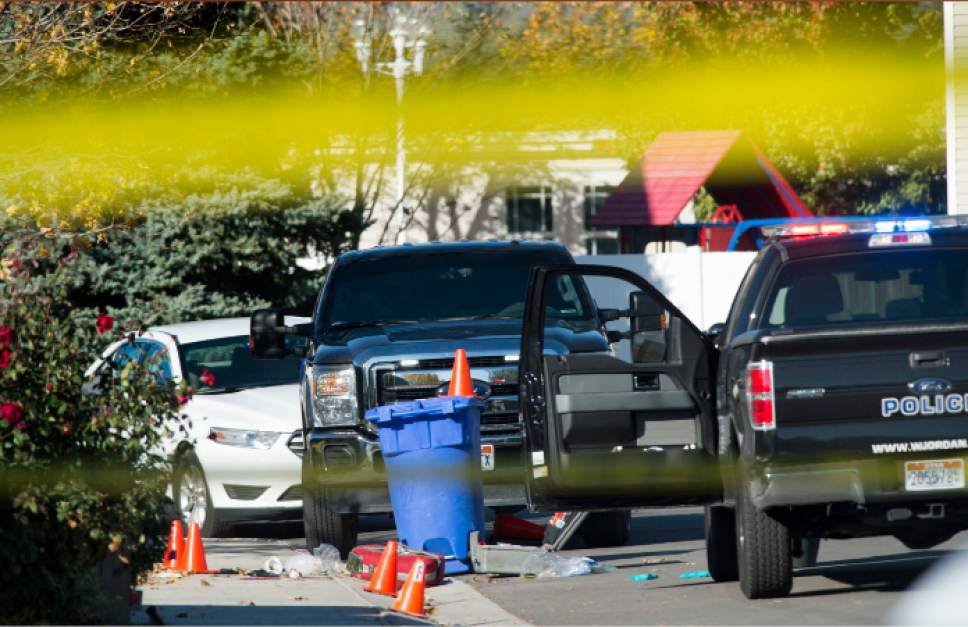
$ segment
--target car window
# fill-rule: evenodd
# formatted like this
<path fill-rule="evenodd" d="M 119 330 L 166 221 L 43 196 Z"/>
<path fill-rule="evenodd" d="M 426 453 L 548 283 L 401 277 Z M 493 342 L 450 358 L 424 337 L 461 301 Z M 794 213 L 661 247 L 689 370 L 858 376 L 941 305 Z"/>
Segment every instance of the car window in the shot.
<path fill-rule="evenodd" d="M 146 365 L 148 371 L 156 376 L 159 381 L 169 381 L 172 376 L 171 362 L 166 348 L 160 342 L 144 339 L 138 339 L 134 342 L 125 342 L 112 355 L 110 361 L 112 367 L 115 371 L 119 371 L 131 362 L 141 365 Z"/>
<path fill-rule="evenodd" d="M 293 349 L 293 354 L 278 360 L 255 359 L 251 354 L 248 336 L 235 336 L 182 344 L 181 349 L 183 370 L 190 384 L 200 392 L 279 385 L 299 382 L 300 366 L 307 338 L 290 335 L 286 337 L 287 346 Z"/>
<path fill-rule="evenodd" d="M 794 261 L 783 267 L 772 287 L 764 312 L 763 328 L 789 327 L 793 328 L 872 323 L 901 323 L 919 320 L 968 319 L 968 250 L 949 250 L 927 251 L 876 251 Z"/>

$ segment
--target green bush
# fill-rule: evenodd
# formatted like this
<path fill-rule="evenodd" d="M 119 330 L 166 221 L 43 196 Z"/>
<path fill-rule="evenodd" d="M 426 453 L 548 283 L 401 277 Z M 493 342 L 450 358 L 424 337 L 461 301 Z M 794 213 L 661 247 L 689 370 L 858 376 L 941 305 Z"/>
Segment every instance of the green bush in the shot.
<path fill-rule="evenodd" d="M 311 195 L 305 182 L 294 183 L 240 175 L 231 179 L 223 177 L 184 197 L 160 193 L 123 212 L 137 217 L 129 227 L 111 231 L 94 240 L 89 251 L 65 270 L 63 280 L 70 285 L 70 300 L 90 318 L 104 308 L 119 320 L 136 326 L 245 315 L 257 308 L 276 304 L 292 314 L 310 315 L 325 272 L 299 267 L 297 260 L 318 255 L 330 259 L 351 248 L 366 224 L 357 212 L 352 211 L 346 198 L 333 194 Z M 8 230 L 15 221 L 20 228 L 38 228 L 29 218 L 6 218 Z"/>
<path fill-rule="evenodd" d="M 120 339 L 108 316 L 95 317 L 73 306 L 68 291 L 77 287 L 77 268 L 95 238 L 86 235 L 67 237 L 51 232 L 28 234 L 0 233 L 0 539 L 0 623 L 85 622 L 99 619 L 99 601 L 95 564 L 112 555 L 128 565 L 132 579 L 149 568 L 164 552 L 164 493 L 167 482 L 167 465 L 160 446 L 165 436 L 178 425 L 179 401 L 171 383 L 157 379 L 146 366 L 129 365 L 113 376 L 101 379 L 98 394 L 83 392 L 85 370 L 110 341 Z"/>

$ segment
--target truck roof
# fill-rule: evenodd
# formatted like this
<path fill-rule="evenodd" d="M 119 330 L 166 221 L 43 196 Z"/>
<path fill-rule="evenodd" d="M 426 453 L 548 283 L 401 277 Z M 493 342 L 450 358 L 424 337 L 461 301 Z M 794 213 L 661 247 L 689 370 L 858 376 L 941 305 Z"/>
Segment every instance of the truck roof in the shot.
<path fill-rule="evenodd" d="M 871 233 L 853 233 L 842 235 L 814 237 L 799 239 L 782 239 L 771 243 L 765 249 L 777 249 L 784 259 L 798 259 L 866 251 L 891 250 L 891 247 L 879 248 L 870 248 Z M 932 242 L 927 245 L 911 245 L 899 246 L 897 250 L 930 250 L 934 248 L 949 246 L 968 246 L 968 228 L 959 227 L 956 228 L 932 229 L 928 231 Z"/>
<path fill-rule="evenodd" d="M 455 242 L 441 242 L 437 241 L 418 244 L 407 244 L 391 246 L 381 246 L 363 250 L 351 251 L 342 254 L 338 260 L 342 263 L 358 260 L 388 257 L 419 255 L 431 252 L 467 252 L 490 251 L 497 253 L 515 250 L 543 251 L 571 257 L 569 251 L 560 243 L 545 241 L 510 240 L 501 241 L 497 240 L 476 241 L 464 240 Z"/>

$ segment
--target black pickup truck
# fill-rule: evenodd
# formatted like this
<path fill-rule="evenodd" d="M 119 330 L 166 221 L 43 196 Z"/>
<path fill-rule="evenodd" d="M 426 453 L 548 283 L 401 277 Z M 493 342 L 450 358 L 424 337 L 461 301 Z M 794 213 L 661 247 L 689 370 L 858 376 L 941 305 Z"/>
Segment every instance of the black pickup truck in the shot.
<path fill-rule="evenodd" d="M 623 269 L 598 266 L 536 267 L 530 280 L 522 333 L 520 395 L 529 451 L 528 494 L 531 508 L 546 511 L 705 503 L 708 568 L 717 581 L 738 579 L 747 598 L 784 596 L 791 590 L 793 566 L 815 561 L 819 539 L 893 535 L 912 548 L 929 548 L 968 526 L 968 491 L 965 484 L 968 427 L 968 222 L 949 218 L 854 222 L 779 229 L 753 262 L 735 297 L 727 322 L 703 334 L 643 278 Z M 593 293 L 611 295 L 613 308 L 598 311 L 610 326 L 608 353 L 554 354 L 548 351 L 549 334 L 559 323 L 544 312 L 555 281 L 564 276 L 590 284 Z"/>
<path fill-rule="evenodd" d="M 301 387 L 303 442 L 291 441 L 292 447 L 303 455 L 303 515 L 309 548 L 324 542 L 338 546 L 344 555 L 356 544 L 359 515 L 391 512 L 381 451 L 374 427 L 363 418 L 366 409 L 389 403 L 436 396 L 447 389 L 456 348 L 466 349 L 477 395 L 485 398 L 481 434 L 485 505 L 517 511 L 525 505 L 523 435 L 519 419 L 517 382 L 521 323 L 530 268 L 543 264 L 574 265 L 566 248 L 552 242 L 482 241 L 393 246 L 345 253 L 331 266 L 320 292 L 311 323 L 286 328 L 278 309 L 256 311 L 252 319 L 252 349 L 259 357 L 282 357 L 289 353 L 283 341 L 288 333 L 310 338 Z M 563 277 L 546 303 L 549 317 L 559 322 L 547 349 L 553 353 L 605 351 L 609 347 L 600 324 L 587 324 L 594 317 L 584 287 Z M 592 545 L 624 544 L 629 532 L 628 510 L 599 513 L 583 525 L 581 535 Z"/>

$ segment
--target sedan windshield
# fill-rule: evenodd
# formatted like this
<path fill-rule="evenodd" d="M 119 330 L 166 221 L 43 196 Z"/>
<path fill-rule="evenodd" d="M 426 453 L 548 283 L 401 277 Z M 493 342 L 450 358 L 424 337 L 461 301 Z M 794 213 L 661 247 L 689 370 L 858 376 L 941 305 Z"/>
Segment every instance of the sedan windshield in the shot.
<path fill-rule="evenodd" d="M 529 274 L 531 266 L 568 263 L 566 255 L 551 257 L 547 251 L 468 251 L 464 250 L 407 256 L 365 258 L 340 267 L 334 277 L 321 330 L 331 335 L 345 333 L 349 330 L 392 324 L 434 321 L 502 319 L 521 321 Z M 593 313 L 584 286 L 573 281 L 572 277 L 564 275 L 557 280 L 556 289 L 550 291 L 547 304 L 550 316 L 565 320 L 586 320 Z"/>
<path fill-rule="evenodd" d="M 211 393 L 231 391 L 248 388 L 298 383 L 301 357 L 294 355 L 279 359 L 254 359 L 250 353 L 248 336 L 236 336 L 181 344 L 182 361 L 186 375 L 191 385 L 201 393 Z M 287 342 L 292 338 L 292 348 L 296 349 L 304 339 L 288 335 Z"/>

